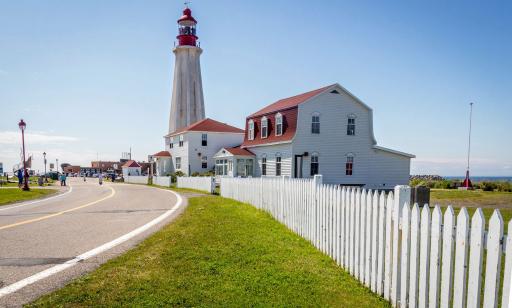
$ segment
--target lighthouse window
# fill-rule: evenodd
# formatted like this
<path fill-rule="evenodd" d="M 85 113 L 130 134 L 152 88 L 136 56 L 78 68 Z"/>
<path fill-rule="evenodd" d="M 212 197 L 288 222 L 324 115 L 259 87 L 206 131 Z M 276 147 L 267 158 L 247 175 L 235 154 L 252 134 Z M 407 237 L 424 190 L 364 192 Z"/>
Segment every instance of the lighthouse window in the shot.
<path fill-rule="evenodd" d="M 253 120 L 250 120 L 248 124 L 248 140 L 254 140 L 254 124 Z"/>
<path fill-rule="evenodd" d="M 261 138 L 267 138 L 268 136 L 268 119 L 265 117 L 263 117 L 261 121 Z"/>
<path fill-rule="evenodd" d="M 283 117 L 279 112 L 276 116 L 276 133 L 275 131 L 276 136 L 281 136 L 283 133 Z"/>
<path fill-rule="evenodd" d="M 189 26 L 180 26 L 179 29 L 179 34 L 182 35 L 194 35 L 196 34 L 196 30 L 195 27 Z"/>

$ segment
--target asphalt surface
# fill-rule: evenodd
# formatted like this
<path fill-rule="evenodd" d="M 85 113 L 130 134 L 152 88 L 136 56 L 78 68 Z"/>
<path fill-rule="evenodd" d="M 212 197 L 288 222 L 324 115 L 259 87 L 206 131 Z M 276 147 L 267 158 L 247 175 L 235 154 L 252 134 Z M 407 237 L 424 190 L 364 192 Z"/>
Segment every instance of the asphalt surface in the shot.
<path fill-rule="evenodd" d="M 142 233 L 115 247 L 44 279 L 40 280 L 17 291 L 0 297 L 0 306 L 20 306 L 64 285 L 73 279 L 97 267 L 107 260 L 127 250 L 180 214 L 186 204 L 177 208 L 178 199 L 176 195 L 168 191 L 142 185 L 116 184 L 106 182 L 101 187 L 96 179 L 89 179 L 84 183 L 82 179 L 70 178 L 68 187 L 72 187 L 72 191 L 64 192 L 59 196 L 36 202 L 27 202 L 14 205 L 0 206 L 0 290 L 18 282 L 73 259 L 104 244 L 120 237 L 150 222 L 173 209 L 172 215 Z"/>

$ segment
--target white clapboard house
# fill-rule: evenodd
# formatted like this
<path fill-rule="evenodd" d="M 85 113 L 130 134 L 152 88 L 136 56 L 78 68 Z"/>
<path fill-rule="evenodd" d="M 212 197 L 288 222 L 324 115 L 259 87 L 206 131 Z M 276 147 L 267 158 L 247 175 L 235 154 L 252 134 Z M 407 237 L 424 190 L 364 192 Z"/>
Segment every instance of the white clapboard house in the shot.
<path fill-rule="evenodd" d="M 296 178 L 306 178 L 322 173 L 324 183 L 360 186 L 385 189 L 398 184 L 405 184 L 409 183 L 410 161 L 414 155 L 378 146 L 373 133 L 373 116 L 372 109 L 337 83 L 316 90 L 280 100 L 260 110 L 246 118 L 246 133 L 241 147 L 232 149 L 225 148 L 215 155 L 216 163 L 226 165 L 215 169 L 225 171 L 222 175 L 226 176 L 288 176 Z M 238 160 L 246 163 L 248 159 L 254 162 L 253 168 L 238 169 L 234 165 Z M 235 171 L 244 171 L 245 173 L 241 175 Z"/>
<path fill-rule="evenodd" d="M 214 170 L 215 165 L 213 156 L 223 147 L 230 147 L 239 145 L 243 142 L 244 136 L 244 131 L 233 126 L 210 119 L 206 118 L 169 134 L 165 136 L 165 148 L 168 153 L 164 159 L 161 159 L 162 163 L 169 160 L 171 161 L 167 168 L 161 166 L 158 162 L 156 167 L 163 175 L 180 171 L 186 175 L 190 175 L 196 172 L 203 173 Z M 158 153 L 153 156 L 158 156 Z"/>

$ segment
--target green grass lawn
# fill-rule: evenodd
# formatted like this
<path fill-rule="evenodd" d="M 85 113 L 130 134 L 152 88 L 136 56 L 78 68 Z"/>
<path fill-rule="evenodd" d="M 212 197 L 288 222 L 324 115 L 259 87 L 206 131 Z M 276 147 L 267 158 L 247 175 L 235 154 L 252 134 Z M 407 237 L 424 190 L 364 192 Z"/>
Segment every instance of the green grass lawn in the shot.
<path fill-rule="evenodd" d="M 305 240 L 296 235 L 269 215 L 246 204 L 215 196 L 189 198 L 189 207 L 176 221 L 168 225 L 125 254 L 107 262 L 94 272 L 76 280 L 62 289 L 41 298 L 30 305 L 47 307 L 78 306 L 206 306 L 229 307 L 276 306 L 389 307 L 388 302 L 370 292 L 341 268 L 331 259 L 317 250 Z"/>
<path fill-rule="evenodd" d="M 13 188 L 7 189 L 0 189 L 0 206 L 15 202 L 22 201 L 39 198 L 52 194 L 56 193 L 58 191 L 54 189 L 41 189 L 33 188 L 29 191 L 22 191 L 21 189 Z"/>
<path fill-rule="evenodd" d="M 431 205 L 439 204 L 440 206 L 445 207 L 451 204 L 456 210 L 456 214 L 458 214 L 460 208 L 467 207 L 469 214 L 472 216 L 477 207 L 482 208 L 484 214 L 488 221 L 493 213 L 495 208 L 499 209 L 505 224 L 505 230 L 507 230 L 507 225 L 512 217 L 512 192 L 492 192 L 476 190 L 477 191 L 450 190 L 446 189 L 431 189 Z"/>

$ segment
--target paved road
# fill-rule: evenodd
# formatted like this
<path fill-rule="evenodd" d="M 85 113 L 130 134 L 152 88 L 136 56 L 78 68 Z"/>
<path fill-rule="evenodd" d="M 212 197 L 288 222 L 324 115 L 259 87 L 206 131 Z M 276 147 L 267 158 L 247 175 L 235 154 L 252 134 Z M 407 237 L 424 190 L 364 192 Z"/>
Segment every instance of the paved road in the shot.
<path fill-rule="evenodd" d="M 73 278 L 98 265 L 90 267 L 77 265 L 82 270 L 68 269 L 51 276 L 57 276 L 40 280 L 19 290 L 5 294 L 7 288 L 12 288 L 13 284 L 19 285 L 43 271 L 48 272 L 66 263 L 73 263 L 81 255 L 131 232 L 136 229 L 147 224 L 164 215 L 166 219 L 138 236 L 139 241 L 171 218 L 179 212 L 177 195 L 167 191 L 140 185 L 118 184 L 106 183 L 101 187 L 96 179 L 89 179 L 84 183 L 81 179 L 71 178 L 69 191 L 59 196 L 37 202 L 26 202 L 21 204 L 0 207 L 0 306 L 19 305 L 35 298 L 39 295 L 56 288 Z M 115 253 L 104 256 L 98 262 L 100 263 L 134 245 L 135 242 L 130 245 L 124 245 L 123 249 L 113 249 Z"/>

